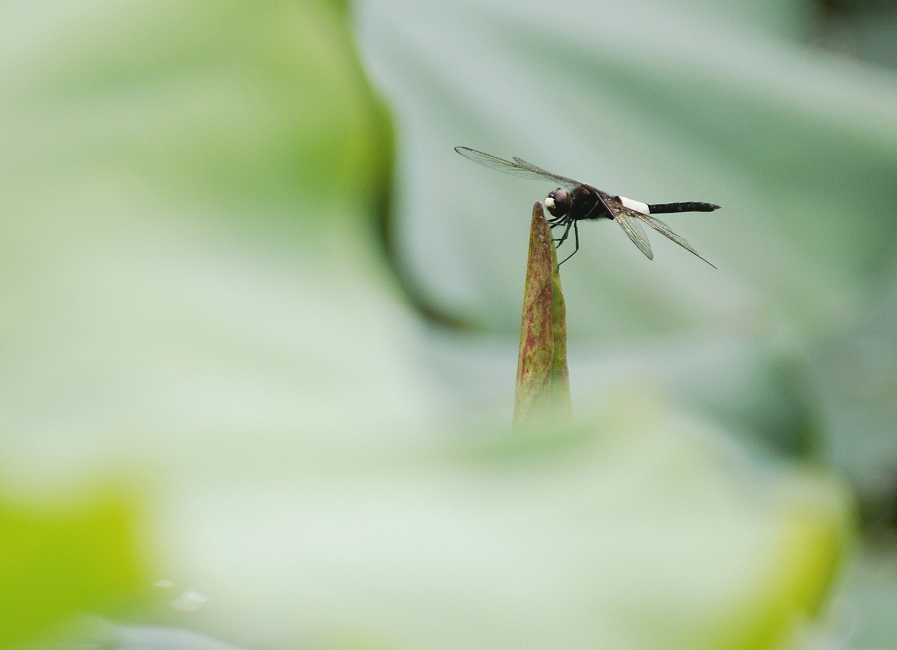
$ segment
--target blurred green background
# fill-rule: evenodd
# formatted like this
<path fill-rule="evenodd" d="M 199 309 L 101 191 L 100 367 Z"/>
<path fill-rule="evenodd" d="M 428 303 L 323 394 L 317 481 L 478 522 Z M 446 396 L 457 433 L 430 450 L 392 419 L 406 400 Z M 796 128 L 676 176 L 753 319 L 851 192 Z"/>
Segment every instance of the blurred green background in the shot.
<path fill-rule="evenodd" d="M 0 4 L 0 647 L 119 648 L 682 648 L 897 648 L 897 250 L 897 10 L 883 0 L 548 2 L 541 0 L 286 2 L 55 0 Z M 651 202 L 700 200 L 724 206 L 713 214 L 670 215 L 668 222 L 720 270 L 657 237 L 649 263 L 612 223 L 585 223 L 580 253 L 563 267 L 575 422 L 509 431 L 530 210 L 551 188 L 474 166 L 451 150 L 456 144 L 528 161 L 609 191 Z"/>

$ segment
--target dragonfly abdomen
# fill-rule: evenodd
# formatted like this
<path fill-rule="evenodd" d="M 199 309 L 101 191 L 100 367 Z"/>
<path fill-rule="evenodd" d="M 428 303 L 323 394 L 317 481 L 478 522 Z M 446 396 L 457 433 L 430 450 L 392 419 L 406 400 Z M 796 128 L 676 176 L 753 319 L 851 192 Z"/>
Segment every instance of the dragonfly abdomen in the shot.
<path fill-rule="evenodd" d="M 679 202 L 677 203 L 649 204 L 648 207 L 651 214 L 689 212 L 711 212 L 721 207 L 714 204 L 702 202 Z"/>

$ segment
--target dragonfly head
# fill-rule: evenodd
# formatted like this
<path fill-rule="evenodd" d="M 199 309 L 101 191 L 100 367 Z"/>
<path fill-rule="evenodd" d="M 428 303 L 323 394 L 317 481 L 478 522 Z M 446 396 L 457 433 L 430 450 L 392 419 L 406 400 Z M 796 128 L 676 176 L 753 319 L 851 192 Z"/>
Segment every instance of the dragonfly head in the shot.
<path fill-rule="evenodd" d="M 550 193 L 544 201 L 544 205 L 554 217 L 561 217 L 567 214 L 570 210 L 572 202 L 569 192 L 559 188 Z"/>

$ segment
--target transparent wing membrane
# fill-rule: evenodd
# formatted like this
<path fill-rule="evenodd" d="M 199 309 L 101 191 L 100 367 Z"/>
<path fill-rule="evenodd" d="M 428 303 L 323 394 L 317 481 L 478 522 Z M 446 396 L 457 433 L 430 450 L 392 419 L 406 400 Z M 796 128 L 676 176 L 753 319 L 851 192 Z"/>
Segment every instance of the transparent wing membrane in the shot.
<path fill-rule="evenodd" d="M 654 217 L 631 209 L 622 204 L 619 200 L 604 193 L 599 192 L 602 199 L 616 220 L 633 242 L 649 259 L 653 259 L 653 253 L 645 232 L 639 221 L 642 221 L 661 234 L 690 252 L 714 268 L 717 268 L 702 256 L 682 237 L 673 232 L 667 224 Z"/>
<path fill-rule="evenodd" d="M 636 218 L 623 214 L 618 214 L 615 219 L 630 239 L 641 251 L 649 259 L 653 259 L 654 255 L 646 234 L 643 228 Z"/>
<path fill-rule="evenodd" d="M 672 241 L 676 243 L 707 263 L 714 268 L 717 267 L 704 258 L 682 237 L 674 233 L 665 223 L 654 217 L 637 213 L 639 219 L 646 223 L 655 230 Z"/>
<path fill-rule="evenodd" d="M 515 162 L 508 161 L 482 152 L 459 146 L 455 147 L 455 151 L 470 160 L 482 165 L 498 171 L 524 178 L 540 180 L 551 180 L 570 190 L 580 185 L 571 179 L 548 172 L 515 157 Z"/>
<path fill-rule="evenodd" d="M 574 180 L 560 175 L 558 175 L 543 169 L 518 157 L 514 157 L 514 161 L 518 166 L 531 171 L 539 175 L 544 178 L 554 180 L 563 187 L 572 190 L 582 184 Z"/>

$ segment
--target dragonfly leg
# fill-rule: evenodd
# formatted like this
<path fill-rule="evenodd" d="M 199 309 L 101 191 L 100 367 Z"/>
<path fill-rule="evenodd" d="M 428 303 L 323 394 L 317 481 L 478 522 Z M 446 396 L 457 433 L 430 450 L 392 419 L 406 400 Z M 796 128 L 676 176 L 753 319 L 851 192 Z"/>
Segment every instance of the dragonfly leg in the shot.
<path fill-rule="evenodd" d="M 563 234 L 560 238 L 554 239 L 557 248 L 558 247 L 565 242 L 568 237 L 571 227 L 575 225 L 576 221 L 571 219 L 566 222 L 566 227 Z"/>
<path fill-rule="evenodd" d="M 574 234 L 575 246 L 574 251 L 569 255 L 562 261 L 558 263 L 558 267 L 569 259 L 578 252 L 580 244 L 579 243 L 578 228 L 578 224 L 576 220 L 573 220 L 572 222 Z M 565 236 L 566 238 L 566 231 Z"/>

